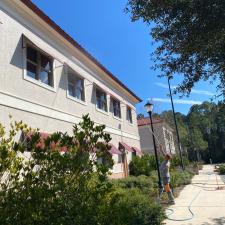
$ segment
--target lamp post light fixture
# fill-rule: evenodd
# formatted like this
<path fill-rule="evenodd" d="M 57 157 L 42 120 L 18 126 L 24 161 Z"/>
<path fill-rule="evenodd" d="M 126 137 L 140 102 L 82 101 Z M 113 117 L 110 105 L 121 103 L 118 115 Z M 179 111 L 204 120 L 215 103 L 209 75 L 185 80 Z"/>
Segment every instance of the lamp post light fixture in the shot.
<path fill-rule="evenodd" d="M 154 148 L 155 157 L 157 169 L 158 177 L 158 186 L 160 190 L 162 188 L 161 175 L 160 177 L 159 163 L 157 150 L 156 145 L 155 139 L 153 126 L 152 119 L 153 104 L 148 101 L 145 105 L 146 110 L 149 115 L 151 124 L 152 136 Z"/>
<path fill-rule="evenodd" d="M 181 146 L 179 134 L 177 124 L 175 113 L 173 101 L 171 89 L 170 83 L 170 79 L 174 78 L 172 76 L 168 76 L 168 83 L 170 95 L 171 102 L 173 115 L 175 126 L 177 136 L 178 146 L 179 156 L 180 154 L 181 166 L 182 170 L 186 169 L 184 167 L 184 165 L 182 156 L 181 147 Z"/>

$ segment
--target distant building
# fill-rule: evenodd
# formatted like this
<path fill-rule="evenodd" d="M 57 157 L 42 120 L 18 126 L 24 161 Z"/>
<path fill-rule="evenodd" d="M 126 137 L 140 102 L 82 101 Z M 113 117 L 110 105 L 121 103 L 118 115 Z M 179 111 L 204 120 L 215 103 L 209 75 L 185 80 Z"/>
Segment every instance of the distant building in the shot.
<path fill-rule="evenodd" d="M 175 148 L 173 133 L 173 129 L 164 121 L 161 119 L 153 119 L 153 125 L 157 147 L 159 147 L 159 144 L 163 146 L 164 151 L 167 153 L 174 154 L 176 153 Z M 141 118 L 139 119 L 138 120 L 138 126 L 140 138 L 141 148 L 144 153 L 154 153 L 154 148 L 152 136 L 150 120 L 149 118 Z"/>

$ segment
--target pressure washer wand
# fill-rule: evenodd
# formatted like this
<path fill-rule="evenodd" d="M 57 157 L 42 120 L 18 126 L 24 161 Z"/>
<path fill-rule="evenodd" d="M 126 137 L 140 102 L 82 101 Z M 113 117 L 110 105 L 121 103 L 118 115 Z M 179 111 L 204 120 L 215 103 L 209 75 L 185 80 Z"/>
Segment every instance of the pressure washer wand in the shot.
<path fill-rule="evenodd" d="M 162 145 L 156 135 L 152 132 L 150 128 L 148 126 L 148 128 L 151 134 L 152 133 L 153 134 L 156 140 L 160 147 L 159 148 L 160 151 L 163 155 L 164 156 L 167 154 L 163 151 L 162 146 Z M 158 148 L 157 147 L 157 149 L 158 149 Z"/>

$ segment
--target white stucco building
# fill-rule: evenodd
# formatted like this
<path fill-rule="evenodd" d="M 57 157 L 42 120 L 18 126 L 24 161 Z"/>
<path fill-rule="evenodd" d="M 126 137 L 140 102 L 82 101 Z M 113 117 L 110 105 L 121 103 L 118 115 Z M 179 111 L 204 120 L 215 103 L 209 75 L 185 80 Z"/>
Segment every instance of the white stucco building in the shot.
<path fill-rule="evenodd" d="M 162 145 L 164 152 L 170 154 L 176 154 L 175 145 L 174 143 L 173 130 L 166 122 L 160 119 L 153 119 L 153 126 L 155 137 L 157 148 L 161 145 Z M 150 120 L 149 118 L 140 118 L 142 119 L 138 119 L 138 126 L 140 137 L 141 148 L 144 153 L 153 153 L 154 155 L 154 148 L 152 134 Z"/>
<path fill-rule="evenodd" d="M 72 125 L 80 121 L 83 114 L 89 113 L 90 117 L 98 124 L 106 124 L 106 131 L 112 136 L 112 143 L 116 149 L 123 149 L 126 153 L 127 162 L 124 162 L 124 157 L 114 151 L 113 156 L 115 163 L 113 170 L 113 177 L 121 177 L 128 174 L 127 167 L 136 149 L 140 149 L 140 140 L 137 126 L 135 105 L 142 100 L 138 97 L 84 49 L 71 37 L 66 33 L 35 5 L 30 0 L 0 0 L 0 7 L 0 113 L 0 122 L 7 127 L 9 122 L 8 115 L 11 114 L 14 120 L 22 120 L 26 123 L 35 128 L 40 128 L 42 132 L 51 133 L 57 131 L 68 132 L 72 132 Z"/>

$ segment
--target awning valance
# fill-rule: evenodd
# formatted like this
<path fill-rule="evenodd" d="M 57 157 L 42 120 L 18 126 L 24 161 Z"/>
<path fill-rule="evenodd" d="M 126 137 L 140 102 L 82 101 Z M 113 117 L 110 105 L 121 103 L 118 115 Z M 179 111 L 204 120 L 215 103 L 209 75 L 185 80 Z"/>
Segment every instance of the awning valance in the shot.
<path fill-rule="evenodd" d="M 132 148 L 136 153 L 137 155 L 142 156 L 143 154 L 143 152 L 139 149 L 136 147 L 132 147 Z"/>
<path fill-rule="evenodd" d="M 124 142 L 120 142 L 119 144 L 119 148 L 121 148 L 130 152 L 131 152 L 135 151 L 129 146 L 125 143 Z"/>
<path fill-rule="evenodd" d="M 111 147 L 110 151 L 109 149 L 110 154 L 114 155 L 113 154 L 121 155 L 123 153 L 117 149 L 113 144 L 109 144 Z"/>
<path fill-rule="evenodd" d="M 44 132 L 36 132 L 39 134 L 39 138 L 40 137 L 38 142 L 37 142 L 35 147 L 37 148 L 41 148 L 41 149 L 45 148 L 45 141 L 49 136 L 50 138 L 51 134 Z M 53 141 L 50 144 L 50 149 L 55 150 L 56 148 L 59 149 L 60 152 L 67 152 L 68 150 L 67 146 L 58 146 L 58 143 L 57 143 Z M 34 134 L 33 132 L 30 132 L 26 134 L 23 133 L 22 140 L 24 143 L 29 142 Z M 27 149 L 28 151 L 30 150 L 28 149 Z"/>

